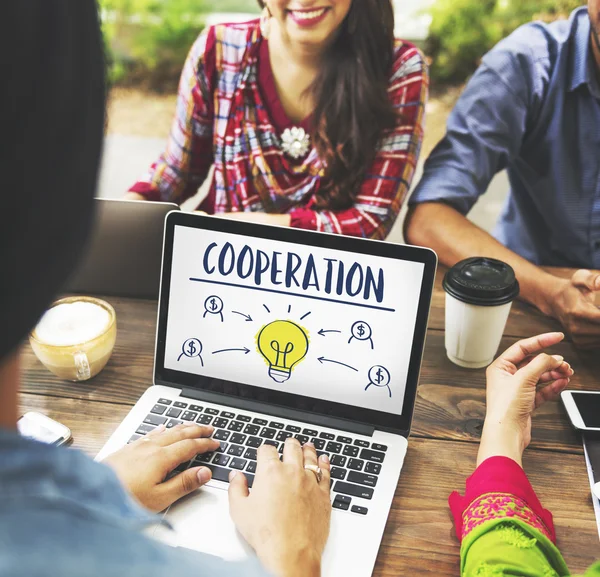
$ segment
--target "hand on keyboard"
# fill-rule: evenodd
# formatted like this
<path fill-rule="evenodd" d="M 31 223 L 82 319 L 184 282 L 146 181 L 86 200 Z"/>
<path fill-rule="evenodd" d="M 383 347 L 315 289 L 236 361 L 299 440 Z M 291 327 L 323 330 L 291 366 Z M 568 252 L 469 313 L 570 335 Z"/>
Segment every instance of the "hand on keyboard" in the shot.
<path fill-rule="evenodd" d="M 219 446 L 218 442 L 209 438 L 215 429 L 211 426 L 202 426 L 192 423 L 186 423 L 167 430 L 164 425 L 160 426 L 106 458 L 104 462 L 113 468 L 124 485 L 137 500 L 146 508 L 155 512 L 161 511 L 180 498 L 197 489 L 211 479 L 211 471 L 206 467 L 193 467 L 173 476 L 167 480 L 164 479 L 183 463 L 187 463 L 198 454 L 216 450 Z"/>
<path fill-rule="evenodd" d="M 302 447 L 296 438 L 287 438 L 281 463 L 276 447 L 266 444 L 261 445 L 258 449 L 257 469 L 250 495 L 244 473 L 233 471 L 230 475 L 229 495 L 231 516 L 239 531 L 254 549 L 265 567 L 277 576 L 300 575 L 305 576 L 320 575 L 320 562 L 328 536 L 331 512 L 330 493 L 330 466 L 328 456 L 322 455 L 318 460 L 314 445 L 309 443 Z M 323 477 L 319 483 L 313 470 L 305 469 L 305 465 L 320 466 Z"/>

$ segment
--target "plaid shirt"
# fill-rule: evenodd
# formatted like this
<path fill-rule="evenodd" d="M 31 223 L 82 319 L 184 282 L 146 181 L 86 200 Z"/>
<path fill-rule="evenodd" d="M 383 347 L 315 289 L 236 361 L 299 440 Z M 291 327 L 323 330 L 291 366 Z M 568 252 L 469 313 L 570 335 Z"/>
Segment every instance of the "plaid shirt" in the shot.
<path fill-rule="evenodd" d="M 181 76 L 176 113 L 166 150 L 145 176 L 130 189 L 150 199 L 181 203 L 195 194 L 213 165 L 215 169 L 208 195 L 198 208 L 209 213 L 255 211 L 291 215 L 291 226 L 313 230 L 380 239 L 387 236 L 407 195 L 414 172 L 423 135 L 423 118 L 428 86 L 427 70 L 422 55 L 412 44 L 396 41 L 394 62 L 388 89 L 389 97 L 400 114 L 397 126 L 382 137 L 375 159 L 366 174 L 353 206 L 346 210 L 318 210 L 314 204 L 314 197 L 324 173 L 324 165 L 314 148 L 299 162 L 284 156 L 279 135 L 284 126 L 273 118 L 274 106 L 283 110 L 277 97 L 268 58 L 264 58 L 266 43 L 261 36 L 258 20 L 246 23 L 219 25 L 200 35 L 191 50 Z"/>

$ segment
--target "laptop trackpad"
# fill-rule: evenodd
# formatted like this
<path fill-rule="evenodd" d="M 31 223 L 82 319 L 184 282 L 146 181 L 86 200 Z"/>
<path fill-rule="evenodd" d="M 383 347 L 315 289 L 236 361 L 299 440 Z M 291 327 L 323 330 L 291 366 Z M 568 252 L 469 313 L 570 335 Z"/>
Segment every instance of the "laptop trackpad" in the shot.
<path fill-rule="evenodd" d="M 157 528 L 154 537 L 171 544 L 203 552 L 230 560 L 239 560 L 254 554 L 252 550 L 240 536 L 231 520 L 229 513 L 228 494 L 226 490 L 208 486 L 180 500 L 167 511 L 166 520 L 172 525 L 174 532 L 164 528 Z"/>
<path fill-rule="evenodd" d="M 166 518 L 173 526 L 174 532 L 162 526 L 156 526 L 152 536 L 171 545 L 188 548 L 233 561 L 254 555 L 253 551 L 239 535 L 229 515 L 228 495 L 226 490 L 213 487 L 206 487 L 181 500 L 168 511 Z M 361 516 L 347 512 L 333 511 L 330 536 L 323 560 L 322 574 L 327 577 L 337 577 L 351 575 L 364 576 L 371 575 L 379 546 L 387 512 L 387 508 L 376 515 Z"/>

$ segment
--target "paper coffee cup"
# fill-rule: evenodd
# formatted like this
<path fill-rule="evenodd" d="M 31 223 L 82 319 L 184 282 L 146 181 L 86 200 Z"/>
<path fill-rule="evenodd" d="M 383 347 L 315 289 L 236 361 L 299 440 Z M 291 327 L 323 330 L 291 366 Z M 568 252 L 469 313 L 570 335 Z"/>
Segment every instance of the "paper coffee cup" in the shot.
<path fill-rule="evenodd" d="M 445 327 L 445 345 L 448 358 L 457 365 L 468 368 L 480 368 L 488 366 L 494 359 L 501 341 L 506 323 L 513 301 L 519 294 L 519 285 L 512 267 L 499 260 L 483 257 L 475 257 L 461 261 L 449 270 L 444 279 L 443 286 L 446 292 Z"/>

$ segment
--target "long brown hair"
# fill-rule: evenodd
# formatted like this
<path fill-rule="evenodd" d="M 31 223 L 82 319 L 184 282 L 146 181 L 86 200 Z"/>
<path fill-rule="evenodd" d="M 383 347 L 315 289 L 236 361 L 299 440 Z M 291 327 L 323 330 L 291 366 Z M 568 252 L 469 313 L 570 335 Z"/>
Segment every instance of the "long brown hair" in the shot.
<path fill-rule="evenodd" d="M 325 165 L 325 176 L 316 196 L 317 207 L 337 210 L 349 208 L 353 204 L 367 170 L 374 159 L 379 142 L 385 131 L 394 127 L 397 121 L 397 114 L 388 96 L 387 92 L 394 51 L 394 14 L 391 0 L 353 0 L 348 14 L 341 27 L 335 40 L 325 52 L 320 73 L 310 89 L 315 103 L 313 114 L 313 143 Z M 264 0 L 258 0 L 259 6 L 264 7 Z"/>

